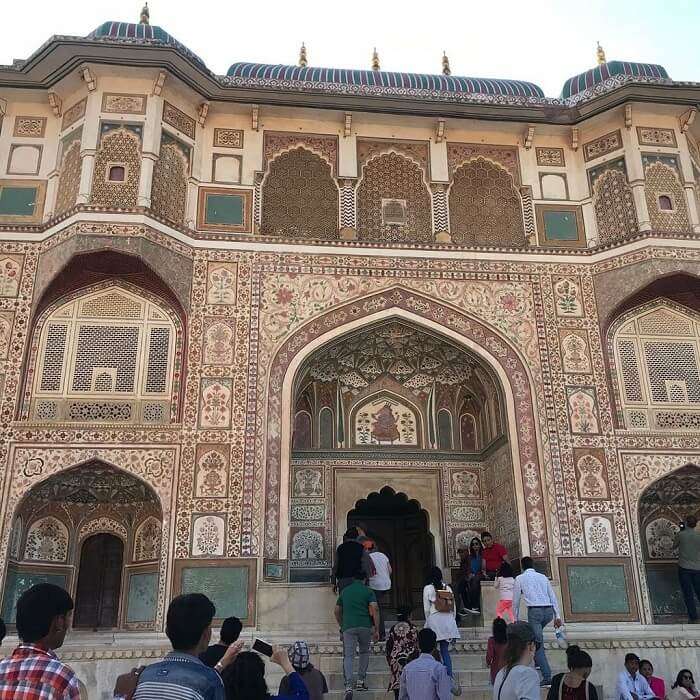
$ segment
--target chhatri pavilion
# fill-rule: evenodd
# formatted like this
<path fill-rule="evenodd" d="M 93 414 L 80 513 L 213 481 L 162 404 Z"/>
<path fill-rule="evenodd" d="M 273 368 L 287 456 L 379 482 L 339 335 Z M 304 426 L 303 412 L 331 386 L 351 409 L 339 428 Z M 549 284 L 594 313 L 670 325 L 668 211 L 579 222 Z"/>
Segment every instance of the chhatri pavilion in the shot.
<path fill-rule="evenodd" d="M 683 665 L 697 668 L 700 627 L 682 626 L 687 619 L 677 581 L 674 536 L 680 520 L 700 509 L 700 85 L 674 81 L 661 65 L 608 59 L 599 46 L 597 65 L 565 81 L 560 96 L 548 98 L 534 82 L 454 76 L 447 55 L 436 75 L 382 71 L 376 49 L 368 71 L 314 67 L 304 45 L 295 66 L 236 62 L 221 76 L 167 31 L 151 24 L 145 7 L 139 23 L 107 21 L 85 37 L 53 36 L 27 58 L 0 67 L 0 533 L 1 615 L 12 628 L 17 597 L 37 581 L 62 584 L 75 599 L 74 629 L 62 653 L 100 698 L 108 696 L 115 673 L 163 654 L 167 602 L 180 592 L 205 591 L 217 605 L 217 620 L 236 614 L 249 632 L 280 641 L 307 637 L 329 665 L 339 654 L 330 579 L 334 550 L 347 526 L 362 522 L 394 564 L 394 587 L 385 602 L 389 619 L 399 604 L 420 605 L 425 568 L 435 564 L 454 577 L 461 545 L 488 529 L 514 559 L 529 554 L 555 586 L 570 637 L 593 653 L 609 698 L 624 649 L 636 649 L 668 677 Z M 459 653 L 481 657 L 493 614 L 494 591 L 484 585 L 484 614 L 464 631 Z"/>

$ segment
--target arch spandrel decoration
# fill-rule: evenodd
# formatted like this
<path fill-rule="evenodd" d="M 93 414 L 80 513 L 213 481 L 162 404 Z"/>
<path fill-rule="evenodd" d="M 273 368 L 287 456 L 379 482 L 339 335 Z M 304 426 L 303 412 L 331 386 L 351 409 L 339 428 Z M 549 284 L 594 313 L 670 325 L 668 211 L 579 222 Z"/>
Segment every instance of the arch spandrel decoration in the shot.
<path fill-rule="evenodd" d="M 483 323 L 459 311 L 423 296 L 400 288 L 393 288 L 333 308 L 299 329 L 284 342 L 273 358 L 269 376 L 266 420 L 268 425 L 281 426 L 284 419 L 280 395 L 287 371 L 295 356 L 302 348 L 334 328 L 339 328 L 349 321 L 368 317 L 378 312 L 399 309 L 415 317 L 418 324 L 421 317 L 460 335 L 477 346 L 494 350 L 497 360 L 508 380 L 505 390 L 513 393 L 517 430 L 511 437 L 517 446 L 525 505 L 530 550 L 535 557 L 548 557 L 549 547 L 539 453 L 537 444 L 532 392 L 528 372 L 519 355 L 502 336 Z M 277 557 L 279 552 L 282 451 L 281 430 L 269 430 L 266 441 L 264 554 L 269 557 Z"/>

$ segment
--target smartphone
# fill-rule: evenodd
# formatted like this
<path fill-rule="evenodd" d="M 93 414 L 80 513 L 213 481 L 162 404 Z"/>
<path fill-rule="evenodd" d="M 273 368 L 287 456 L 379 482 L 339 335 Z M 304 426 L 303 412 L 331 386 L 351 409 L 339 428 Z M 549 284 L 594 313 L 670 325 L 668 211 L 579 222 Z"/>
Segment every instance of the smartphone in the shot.
<path fill-rule="evenodd" d="M 271 657 L 273 653 L 273 647 L 268 643 L 260 639 L 255 639 L 251 649 L 267 657 Z"/>

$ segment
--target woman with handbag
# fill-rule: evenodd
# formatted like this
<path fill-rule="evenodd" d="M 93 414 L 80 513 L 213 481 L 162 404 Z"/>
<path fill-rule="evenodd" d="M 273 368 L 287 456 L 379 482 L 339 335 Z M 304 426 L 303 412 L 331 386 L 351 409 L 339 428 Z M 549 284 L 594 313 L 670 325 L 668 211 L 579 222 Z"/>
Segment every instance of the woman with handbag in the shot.
<path fill-rule="evenodd" d="M 450 586 L 443 581 L 442 572 L 439 567 L 431 567 L 426 584 L 423 590 L 423 601 L 426 626 L 434 631 L 439 645 L 440 655 L 449 675 L 453 680 L 453 694 L 458 695 L 462 692 L 454 679 L 451 658 L 449 652 L 449 642 L 460 638 L 460 633 L 456 621 L 456 608 L 454 594 Z"/>

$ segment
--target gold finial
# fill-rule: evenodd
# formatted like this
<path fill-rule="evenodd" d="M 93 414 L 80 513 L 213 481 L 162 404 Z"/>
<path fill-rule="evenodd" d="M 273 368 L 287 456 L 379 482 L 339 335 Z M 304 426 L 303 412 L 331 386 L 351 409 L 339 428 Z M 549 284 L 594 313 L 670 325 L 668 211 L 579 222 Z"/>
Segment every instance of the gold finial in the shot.
<path fill-rule="evenodd" d="M 451 75 L 451 70 L 450 66 L 449 59 L 443 50 L 442 63 L 442 73 L 447 76 Z"/>
<path fill-rule="evenodd" d="M 149 25 L 150 23 L 150 14 L 147 1 L 145 2 L 140 15 L 140 24 Z"/>
<path fill-rule="evenodd" d="M 378 71 L 380 70 L 380 66 L 379 57 L 377 52 L 376 47 L 373 49 L 372 60 L 372 70 L 374 71 Z"/>
<path fill-rule="evenodd" d="M 606 63 L 606 58 L 604 50 L 601 46 L 599 42 L 597 42 L 597 47 L 596 52 L 598 66 Z"/>
<path fill-rule="evenodd" d="M 302 42 L 300 49 L 298 63 L 299 67 L 307 67 L 308 63 L 307 56 L 307 51 L 304 43 Z"/>

